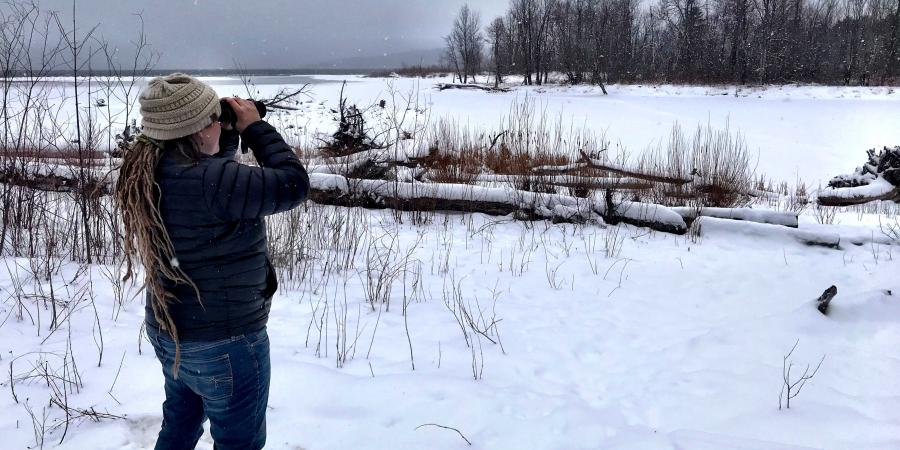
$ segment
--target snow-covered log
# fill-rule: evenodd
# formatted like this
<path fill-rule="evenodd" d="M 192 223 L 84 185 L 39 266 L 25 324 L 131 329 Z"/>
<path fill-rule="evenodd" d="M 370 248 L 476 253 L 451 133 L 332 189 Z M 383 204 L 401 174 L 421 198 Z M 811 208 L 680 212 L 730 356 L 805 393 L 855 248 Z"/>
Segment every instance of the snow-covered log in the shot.
<path fill-rule="evenodd" d="M 655 173 L 647 172 L 634 168 L 630 168 L 623 165 L 604 160 L 593 158 L 582 151 L 581 158 L 578 162 L 566 165 L 556 166 L 541 166 L 531 169 L 537 174 L 563 174 L 578 173 L 586 169 L 594 169 L 616 174 L 622 176 L 649 182 L 670 184 L 677 185 L 684 185 L 692 182 L 693 178 L 673 176 L 661 173 Z"/>
<path fill-rule="evenodd" d="M 473 175 L 472 181 L 480 183 L 504 183 L 519 184 L 531 181 L 557 186 L 568 187 L 583 187 L 591 189 L 608 189 L 639 190 L 652 188 L 652 184 L 644 180 L 624 177 L 591 177 L 571 175 L 511 175 L 489 174 Z"/>
<path fill-rule="evenodd" d="M 441 83 L 435 85 L 435 87 L 438 91 L 442 91 L 450 89 L 462 89 L 479 90 L 491 92 L 509 92 L 509 89 L 500 87 L 495 87 L 485 86 L 474 84 Z"/>
<path fill-rule="evenodd" d="M 403 148 L 408 146 L 394 146 L 394 147 L 383 149 L 371 149 L 358 152 L 345 156 L 329 158 L 325 157 L 316 158 L 312 160 L 310 165 L 328 165 L 343 166 L 355 164 L 364 161 L 372 161 L 378 163 L 394 163 L 402 165 L 412 166 L 416 165 L 419 161 L 429 156 L 429 152 L 427 148 L 421 148 L 419 145 L 412 148 Z"/>
<path fill-rule="evenodd" d="M 377 209 L 388 208 L 400 210 L 479 212 L 491 215 L 505 215 L 514 214 L 521 218 L 536 219 L 548 219 L 567 222 L 582 222 L 601 217 L 596 213 L 592 200 L 552 194 L 539 194 L 507 188 L 490 188 L 460 184 L 438 183 L 413 183 L 378 180 L 352 179 L 337 175 L 310 174 L 311 192 L 310 199 L 316 203 L 343 206 L 354 206 Z"/>
<path fill-rule="evenodd" d="M 818 203 L 824 206 L 851 206 L 878 200 L 888 200 L 900 202 L 900 145 L 892 148 L 884 147 L 880 152 L 873 149 L 867 151 L 868 161 L 851 174 L 835 176 L 829 183 L 827 188 L 819 192 Z"/>
<path fill-rule="evenodd" d="M 582 162 L 586 163 L 588 167 L 618 174 L 623 176 L 636 178 L 648 181 L 670 184 L 681 185 L 687 184 L 692 182 L 693 178 L 672 176 L 660 173 L 643 172 L 639 170 L 607 161 L 591 158 L 582 151 Z"/>
<path fill-rule="evenodd" d="M 428 149 L 409 150 L 395 147 L 390 149 L 373 149 L 362 151 L 346 156 L 331 158 L 316 158 L 306 166 L 309 173 L 333 174 L 354 177 L 354 175 L 376 167 L 385 169 L 396 166 L 416 167 L 422 159 L 428 157 Z"/>
<path fill-rule="evenodd" d="M 59 175 L 50 170 L 26 172 L 21 170 L 0 170 L 0 183 L 21 186 L 41 191 L 56 192 L 74 192 L 80 190 L 90 197 L 110 195 L 112 188 L 108 180 L 94 175 L 95 170 L 86 169 L 85 182 L 80 184 L 76 175 Z"/>
<path fill-rule="evenodd" d="M 757 189 L 751 189 L 747 191 L 747 195 L 758 198 L 769 200 L 776 201 L 780 200 L 782 196 L 778 193 L 769 191 Z"/>
<path fill-rule="evenodd" d="M 627 201 L 617 204 L 613 214 L 602 214 L 606 220 L 612 223 L 619 221 L 633 225 L 650 228 L 655 230 L 677 234 L 684 234 L 687 230 L 687 225 L 681 216 L 670 208 L 662 205 Z M 606 208 L 602 208 L 605 213 Z"/>
<path fill-rule="evenodd" d="M 611 223 L 621 222 L 665 232 L 680 234 L 686 232 L 687 226 L 681 216 L 670 209 L 660 205 L 631 202 L 621 202 L 614 205 L 615 210 L 610 211 L 604 202 L 593 198 L 580 198 L 556 194 L 544 194 L 503 187 L 485 187 L 460 184 L 436 183 L 415 183 L 374 180 L 350 179 L 337 175 L 311 174 L 311 200 L 321 204 L 375 208 L 389 208 L 401 210 L 477 212 L 493 215 L 506 215 L 513 214 L 520 218 L 535 219 L 547 219 L 566 222 L 581 222 L 601 218 Z"/>
<path fill-rule="evenodd" d="M 869 184 L 877 178 L 884 178 L 890 183 L 895 186 L 900 185 L 900 146 L 896 146 L 892 148 L 886 147 L 879 151 L 873 148 L 867 151 L 868 161 L 851 174 L 835 176 L 830 182 L 828 186 L 832 188 L 842 188 L 862 186 Z"/>
<path fill-rule="evenodd" d="M 874 179 L 868 184 L 854 187 L 836 188 L 825 188 L 818 193 L 817 201 L 820 205 L 827 206 L 849 206 L 862 204 L 878 200 L 892 200 L 900 203 L 900 192 L 897 187 L 893 185 L 883 178 L 879 177 Z"/>
<path fill-rule="evenodd" d="M 701 217 L 693 223 L 701 236 L 706 236 L 718 234 L 737 235 L 762 238 L 770 240 L 775 239 L 798 242 L 810 246 L 821 246 L 836 249 L 840 248 L 841 238 L 839 234 L 829 232 L 813 231 L 797 229 L 776 225 L 744 221 L 737 221 L 712 217 Z"/>
<path fill-rule="evenodd" d="M 687 207 L 675 207 L 671 209 L 681 215 L 685 220 L 689 224 L 701 216 L 769 224 L 779 225 L 794 228 L 798 228 L 798 213 L 772 211 L 770 210 L 761 210 L 749 208 L 723 208 L 705 207 L 700 209 Z"/>
<path fill-rule="evenodd" d="M 550 165 L 544 166 L 540 166 L 532 168 L 532 172 L 539 175 L 548 174 L 562 174 L 580 171 L 590 167 L 586 162 L 580 162 L 564 165 L 554 166 Z"/>

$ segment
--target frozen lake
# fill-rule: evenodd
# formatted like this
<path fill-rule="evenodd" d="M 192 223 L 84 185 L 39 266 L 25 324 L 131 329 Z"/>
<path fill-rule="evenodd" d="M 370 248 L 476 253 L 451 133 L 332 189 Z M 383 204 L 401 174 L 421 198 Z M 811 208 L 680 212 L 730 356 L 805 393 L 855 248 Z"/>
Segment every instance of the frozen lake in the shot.
<path fill-rule="evenodd" d="M 750 152 L 759 157 L 758 171 L 777 181 L 787 181 L 792 184 L 799 178 L 812 185 L 827 181 L 833 175 L 850 171 L 865 161 L 865 150 L 875 147 L 900 145 L 900 93 L 886 88 L 798 87 L 777 87 L 756 91 L 741 90 L 736 97 L 734 88 L 663 86 L 610 86 L 606 97 L 595 87 L 518 87 L 507 93 L 488 93 L 477 91 L 434 91 L 432 80 L 396 79 L 395 83 L 400 91 L 408 91 L 418 85 L 423 96 L 427 96 L 432 118 L 451 117 L 465 125 L 495 127 L 513 103 L 530 98 L 554 121 L 559 117 L 577 127 L 586 127 L 598 132 L 603 131 L 613 144 L 620 142 L 632 155 L 667 139 L 673 126 L 678 123 L 689 135 L 699 125 L 711 124 L 715 128 L 729 127 L 745 136 Z M 347 85 L 346 95 L 363 103 L 386 97 L 385 80 L 351 77 L 356 82 Z M 335 104 L 340 85 L 314 85 L 315 97 Z M 322 77 L 331 80 L 337 77 Z"/>
<path fill-rule="evenodd" d="M 421 105 L 427 106 L 430 120 L 450 119 L 462 126 L 495 130 L 514 104 L 529 101 L 553 123 L 561 120 L 565 127 L 586 128 L 605 135 L 615 148 L 620 143 L 632 157 L 667 140 L 676 123 L 689 135 L 700 125 L 731 129 L 744 137 L 751 153 L 758 159 L 757 172 L 776 182 L 785 181 L 792 185 L 801 180 L 814 187 L 840 173 L 848 173 L 864 161 L 867 148 L 900 145 L 900 94 L 892 88 L 876 87 L 773 86 L 769 88 L 612 85 L 608 87 L 609 95 L 602 95 L 599 88 L 588 86 L 519 86 L 513 82 L 511 92 L 499 93 L 452 90 L 438 92 L 433 85 L 450 79 L 370 78 L 354 75 L 251 76 L 257 90 L 253 95 L 262 99 L 282 89 L 294 89 L 308 83 L 310 93 L 298 110 L 272 121 L 277 125 L 295 124 L 299 144 L 316 145 L 316 136 L 332 134 L 337 127 L 330 110 L 337 105 L 343 81 L 347 81 L 345 97 L 362 107 L 390 99 L 392 90 L 398 97 L 418 93 Z M 222 95 L 247 95 L 239 77 L 202 77 Z M 121 121 L 122 102 L 110 95 L 113 122 Z M 71 98 L 73 83 L 56 77 L 65 94 L 54 98 Z M 94 82 L 91 102 L 105 95 L 98 83 Z M 96 109 L 101 123 L 106 119 L 106 107 Z M 72 116 L 73 106 L 67 105 L 68 117 Z"/>

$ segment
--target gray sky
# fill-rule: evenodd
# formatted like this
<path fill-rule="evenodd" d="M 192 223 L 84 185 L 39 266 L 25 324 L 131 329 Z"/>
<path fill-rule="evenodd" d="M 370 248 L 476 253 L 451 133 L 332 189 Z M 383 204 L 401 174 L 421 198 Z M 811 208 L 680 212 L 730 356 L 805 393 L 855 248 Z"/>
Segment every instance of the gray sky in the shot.
<path fill-rule="evenodd" d="M 297 68 L 336 59 L 379 56 L 412 50 L 434 49 L 442 46 L 442 37 L 447 34 L 455 14 L 465 0 L 158 0 L 147 1 L 126 0 L 77 0 L 79 29 L 84 32 L 97 22 L 104 37 L 125 52 L 136 34 L 138 19 L 131 14 L 142 11 L 149 41 L 161 54 L 158 68 L 232 68 L 234 59 L 251 68 Z M 467 2 L 480 13 L 485 24 L 505 10 L 509 0 L 479 0 Z M 59 10 L 67 20 L 71 18 L 72 0 L 37 0 L 42 9 Z"/>

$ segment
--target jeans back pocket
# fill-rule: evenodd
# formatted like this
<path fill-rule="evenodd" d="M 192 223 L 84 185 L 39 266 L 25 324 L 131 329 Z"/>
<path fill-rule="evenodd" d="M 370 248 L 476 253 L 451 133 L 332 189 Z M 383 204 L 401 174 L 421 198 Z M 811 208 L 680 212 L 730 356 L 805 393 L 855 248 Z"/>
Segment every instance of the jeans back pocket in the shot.
<path fill-rule="evenodd" d="M 210 359 L 203 359 L 195 357 L 184 358 L 181 362 L 181 371 L 190 378 L 195 392 L 206 400 L 213 401 L 226 399 L 233 394 L 233 374 L 230 355 L 226 353 Z"/>

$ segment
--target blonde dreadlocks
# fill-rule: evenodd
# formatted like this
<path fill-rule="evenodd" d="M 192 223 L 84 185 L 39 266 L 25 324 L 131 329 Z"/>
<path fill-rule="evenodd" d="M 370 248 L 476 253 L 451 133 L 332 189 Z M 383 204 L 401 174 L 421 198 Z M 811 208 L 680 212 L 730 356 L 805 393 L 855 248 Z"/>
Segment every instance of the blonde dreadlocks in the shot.
<path fill-rule="evenodd" d="M 159 187 L 155 179 L 155 170 L 165 151 L 174 151 L 182 158 L 196 161 L 198 153 L 194 144 L 187 138 L 159 142 L 144 135 L 139 135 L 135 143 L 124 151 L 119 177 L 114 194 L 124 225 L 124 249 L 127 266 L 124 281 L 130 280 L 133 274 L 133 260 L 138 259 L 145 269 L 145 280 L 143 285 L 150 293 L 152 310 L 156 321 L 174 340 L 176 347 L 173 375 L 177 378 L 180 356 L 180 346 L 177 329 L 169 309 L 178 299 L 163 286 L 163 278 L 177 284 L 188 284 L 195 290 L 199 302 L 201 296 L 196 285 L 177 263 L 173 246 L 163 222 L 159 208 Z"/>

